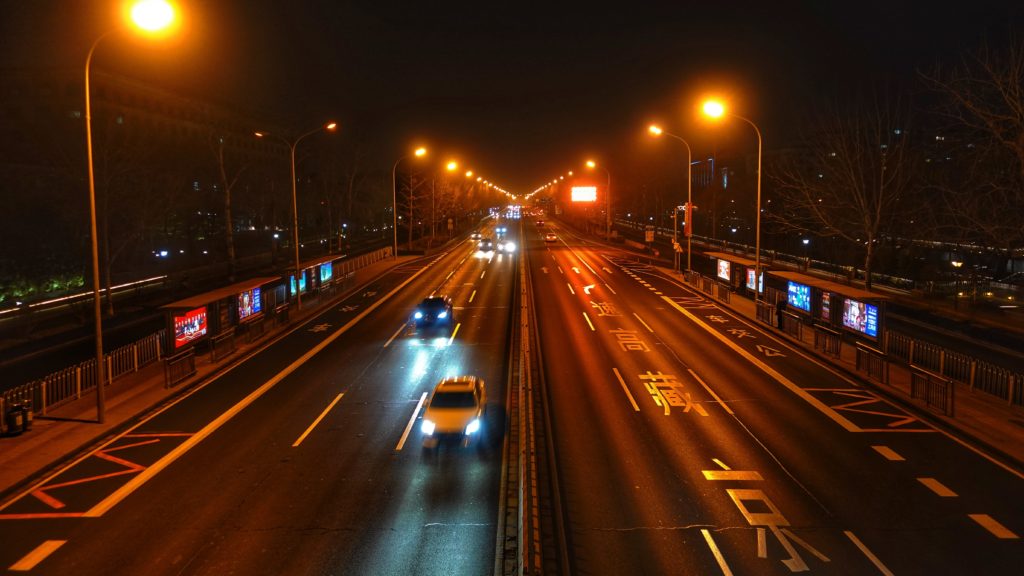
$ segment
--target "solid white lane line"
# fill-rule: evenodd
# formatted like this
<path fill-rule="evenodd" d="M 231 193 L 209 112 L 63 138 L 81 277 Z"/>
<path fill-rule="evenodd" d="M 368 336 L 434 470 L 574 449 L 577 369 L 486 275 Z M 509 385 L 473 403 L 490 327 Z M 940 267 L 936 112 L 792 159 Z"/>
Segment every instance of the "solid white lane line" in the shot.
<path fill-rule="evenodd" d="M 311 432 L 315 427 L 340 400 L 344 395 L 344 393 L 339 393 L 334 399 L 322 412 L 303 433 L 292 445 L 292 447 L 298 447 L 301 443 Z"/>
<path fill-rule="evenodd" d="M 470 303 L 472 303 L 476 293 L 476 290 L 474 289 L 468 301 Z"/>
<path fill-rule="evenodd" d="M 634 410 L 638 412 L 639 408 L 635 400 L 628 389 L 625 382 L 617 368 L 613 368 L 613 372 L 614 372 L 622 388 L 630 402 Z"/>
<path fill-rule="evenodd" d="M 1017 535 L 987 514 L 969 514 L 968 516 L 999 539 L 1019 539 Z"/>
<path fill-rule="evenodd" d="M 413 413 L 394 451 L 401 451 L 413 426 L 424 403 L 428 393 L 427 392 L 423 392 Z"/>
<path fill-rule="evenodd" d="M 802 388 L 722 334 L 667 296 L 662 296 L 662 299 L 674 308 L 739 355 L 785 387 L 849 432 L 860 432 L 861 428 L 844 417 Z"/>
<path fill-rule="evenodd" d="M 572 295 L 574 295 L 576 294 L 571 285 L 572 284 L 567 283 L 567 285 Z"/>
<path fill-rule="evenodd" d="M 934 478 L 924 477 L 920 477 L 916 479 L 940 497 L 957 497 L 958 495 L 953 491 Z"/>
<path fill-rule="evenodd" d="M 875 445 L 871 447 L 888 460 L 893 461 L 906 461 L 903 457 L 890 448 L 886 446 L 882 445 Z"/>
<path fill-rule="evenodd" d="M 894 576 L 892 572 L 865 546 L 853 532 L 849 531 L 844 531 L 844 533 L 876 567 L 884 576 Z"/>
<path fill-rule="evenodd" d="M 402 324 L 396 331 L 386 342 L 384 345 L 384 348 L 387 348 L 391 343 L 409 324 Z"/>
<path fill-rule="evenodd" d="M 763 478 L 759 472 L 755 471 L 731 470 L 703 470 L 704 478 L 710 481 L 763 481 Z"/>
<path fill-rule="evenodd" d="M 65 540 L 46 540 L 17 562 L 9 567 L 9 571 L 30 571 L 37 565 L 60 547 L 68 541 Z"/>
<path fill-rule="evenodd" d="M 611 293 L 617 295 L 617 294 L 606 282 L 605 285 Z"/>
<path fill-rule="evenodd" d="M 655 331 L 636 313 L 634 313 L 634 315 L 637 319 L 649 332 L 653 333 Z"/>
<path fill-rule="evenodd" d="M 724 558 L 712 537 L 708 529 L 700 529 L 703 535 L 724 576 L 732 576 L 732 573 Z"/>
<path fill-rule="evenodd" d="M 728 405 L 691 369 L 688 369 L 688 371 L 692 376 L 695 379 L 709 392 L 722 407 L 725 410 L 731 415 L 734 415 L 734 413 Z"/>
<path fill-rule="evenodd" d="M 449 346 L 451 345 L 458 331 L 461 326 L 461 323 L 457 323 L 457 324 L 450 337 L 447 344 Z"/>
<path fill-rule="evenodd" d="M 206 438 L 318 353 L 412 282 L 428 268 L 424 267 L 392 290 L 381 299 L 376 301 L 332 334 L 304 354 L 284 369 L 201 429 L 177 447 L 141 472 L 85 513 L 83 517 L 99 517 L 159 473 L 189 450 Z"/>
<path fill-rule="evenodd" d="M 592 331 L 596 331 L 596 329 L 590 319 L 587 313 L 583 311 L 583 315 Z"/>

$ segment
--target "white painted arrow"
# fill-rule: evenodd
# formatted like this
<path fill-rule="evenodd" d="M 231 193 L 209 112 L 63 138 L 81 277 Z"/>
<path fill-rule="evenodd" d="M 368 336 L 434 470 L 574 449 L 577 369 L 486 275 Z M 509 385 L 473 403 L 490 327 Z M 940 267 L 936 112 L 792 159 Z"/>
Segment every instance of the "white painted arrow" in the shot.
<path fill-rule="evenodd" d="M 541 269 L 544 274 L 548 274 L 548 268 L 546 267 L 542 267 Z"/>
<path fill-rule="evenodd" d="M 613 271 L 607 267 L 602 267 L 603 270 L 612 275 Z"/>
<path fill-rule="evenodd" d="M 589 295 L 592 288 L 593 288 L 596 286 L 593 284 L 585 286 L 584 285 L 584 290 L 585 294 Z"/>
<path fill-rule="evenodd" d="M 575 273 L 579 274 L 580 273 L 580 269 L 579 268 L 574 266 L 572 269 Z"/>
<path fill-rule="evenodd" d="M 785 355 L 779 351 L 769 347 L 763 345 L 757 344 L 756 348 L 767 357 L 784 357 Z"/>

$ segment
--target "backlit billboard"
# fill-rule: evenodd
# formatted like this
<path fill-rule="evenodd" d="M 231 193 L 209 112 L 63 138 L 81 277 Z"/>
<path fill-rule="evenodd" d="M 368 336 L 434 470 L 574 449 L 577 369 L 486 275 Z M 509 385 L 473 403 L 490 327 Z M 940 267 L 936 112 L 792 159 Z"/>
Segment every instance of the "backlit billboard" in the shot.
<path fill-rule="evenodd" d="M 594 186 L 573 186 L 571 189 L 571 198 L 572 202 L 595 202 L 597 198 L 597 188 Z"/>
<path fill-rule="evenodd" d="M 206 335 L 207 331 L 207 308 L 205 306 L 191 310 L 182 315 L 174 315 L 173 320 L 175 335 L 174 341 L 176 349 L 188 344 L 193 341 Z"/>

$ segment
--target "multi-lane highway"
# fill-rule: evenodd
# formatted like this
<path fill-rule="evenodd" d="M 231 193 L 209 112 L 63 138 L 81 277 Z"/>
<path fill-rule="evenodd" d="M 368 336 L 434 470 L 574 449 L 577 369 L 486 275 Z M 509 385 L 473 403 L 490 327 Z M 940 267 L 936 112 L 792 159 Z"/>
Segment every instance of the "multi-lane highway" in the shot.
<path fill-rule="evenodd" d="M 559 242 L 545 244 L 534 234 L 528 254 L 553 432 L 570 570 L 582 574 L 764 574 L 802 572 L 857 574 L 999 574 L 1016 572 L 1024 559 L 1024 497 L 1022 476 L 956 441 L 834 371 L 827 368 L 638 259 L 584 241 L 558 229 Z"/>
<path fill-rule="evenodd" d="M 44 574 L 500 574 L 503 506 L 512 505 L 530 515 L 558 514 L 562 531 L 539 539 L 567 546 L 558 555 L 569 572 L 579 574 L 995 574 L 1016 573 L 1024 562 L 1024 478 L 1019 471 L 967 446 L 812 358 L 627 253 L 582 239 L 555 223 L 539 230 L 530 222 L 509 228 L 520 252 L 477 254 L 475 242 L 463 242 L 441 254 L 407 263 L 308 320 L 227 371 L 104 443 L 0 508 L 0 566 Z M 532 389 L 546 403 L 555 475 L 538 479 L 558 487 L 556 501 L 503 502 L 507 394 L 520 375 L 512 373 L 519 277 L 527 278 L 541 369 Z M 467 446 L 449 445 L 423 450 L 422 404 L 438 379 L 461 374 L 486 379 L 489 403 L 483 438 Z M 448 294 L 454 301 L 456 329 L 448 334 L 415 334 L 408 319 L 419 301 L 430 294 Z M 558 240 L 545 243 L 542 233 L 554 230 Z"/>
<path fill-rule="evenodd" d="M 494 569 L 497 537 L 511 304 L 517 275 L 515 255 L 496 253 L 477 258 L 473 243 L 464 242 L 446 253 L 401 266 L 353 296 L 299 326 L 277 342 L 82 458 L 0 510 L 0 565 L 49 574 L 490 574 Z M 474 374 L 487 382 L 489 406 L 481 440 L 467 447 L 448 445 L 424 452 L 419 423 L 423 400 L 441 377 Z M 408 321 L 419 300 L 433 293 L 450 295 L 455 302 L 455 334 L 417 335 Z"/>

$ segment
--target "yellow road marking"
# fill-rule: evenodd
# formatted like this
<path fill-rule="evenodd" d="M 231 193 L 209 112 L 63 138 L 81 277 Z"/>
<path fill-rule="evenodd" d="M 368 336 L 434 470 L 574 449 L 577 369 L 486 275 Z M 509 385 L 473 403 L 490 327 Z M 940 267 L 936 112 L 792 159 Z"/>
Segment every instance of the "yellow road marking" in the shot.
<path fill-rule="evenodd" d="M 458 331 L 461 326 L 461 323 L 458 323 L 453 331 L 452 335 L 451 336 L 448 341 L 447 345 L 450 346 L 452 343 Z"/>
<path fill-rule="evenodd" d="M 629 391 L 624 380 L 621 375 L 617 368 L 613 368 L 613 372 L 614 372 L 622 388 L 634 409 L 634 411 L 639 411 L 639 408 L 635 400 Z"/>
<path fill-rule="evenodd" d="M 311 424 L 303 433 L 292 445 L 292 447 L 298 447 L 301 443 L 311 432 L 315 427 L 340 400 L 344 395 L 344 393 L 339 393 L 334 399 Z"/>
<path fill-rule="evenodd" d="M 583 311 L 583 315 L 586 320 L 592 331 L 596 331 L 596 329 L 590 319 L 587 313 Z"/>
<path fill-rule="evenodd" d="M 688 369 L 689 373 L 702 385 L 729 414 L 734 415 L 734 413 L 728 405 L 691 369 Z"/>
<path fill-rule="evenodd" d="M 888 460 L 893 461 L 906 461 L 903 457 L 890 448 L 886 446 L 880 445 L 876 445 L 871 447 L 875 450 Z"/>
<path fill-rule="evenodd" d="M 472 303 L 476 293 L 476 290 L 474 289 L 468 301 L 470 303 Z"/>
<path fill-rule="evenodd" d="M 8 568 L 11 571 L 29 571 L 68 541 L 64 540 L 46 540 L 32 551 L 17 562 Z"/>
<path fill-rule="evenodd" d="M 784 376 L 720 333 L 668 297 L 663 295 L 662 299 L 704 329 L 710 334 L 732 349 L 742 357 L 810 404 L 849 432 L 860 432 L 861 428 L 840 415 L 816 398 L 811 395 Z"/>
<path fill-rule="evenodd" d="M 844 531 L 844 533 L 861 551 L 875 566 L 884 576 L 894 576 L 892 572 L 861 542 L 857 536 L 850 531 Z"/>
<path fill-rule="evenodd" d="M 634 315 L 637 319 L 649 332 L 653 333 L 655 331 L 636 313 L 634 313 Z"/>
<path fill-rule="evenodd" d="M 916 479 L 940 497 L 957 497 L 958 495 L 950 489 L 934 478 L 925 477 L 921 477 Z"/>
<path fill-rule="evenodd" d="M 482 279 L 486 273 L 486 270 L 484 270 L 481 272 L 480 279 Z"/>
<path fill-rule="evenodd" d="M 763 479 L 759 472 L 755 471 L 714 470 L 702 470 L 705 479 L 712 481 L 728 481 L 732 480 L 739 481 L 762 481 Z"/>
<path fill-rule="evenodd" d="M 969 514 L 968 516 L 995 536 L 1000 539 L 1017 539 L 1020 537 L 987 514 Z"/>
<path fill-rule="evenodd" d="M 732 573 L 724 558 L 712 537 L 710 533 L 707 529 L 701 529 L 701 532 L 704 537 L 720 568 L 724 576 L 732 576 Z"/>
<path fill-rule="evenodd" d="M 99 517 L 144 484 L 251 404 L 310 359 L 321 351 L 413 281 L 428 268 L 424 267 L 379 300 L 375 302 L 332 334 L 304 354 L 287 367 L 201 429 L 194 435 L 134 477 L 92 508 L 83 514 L 84 517 Z"/>

